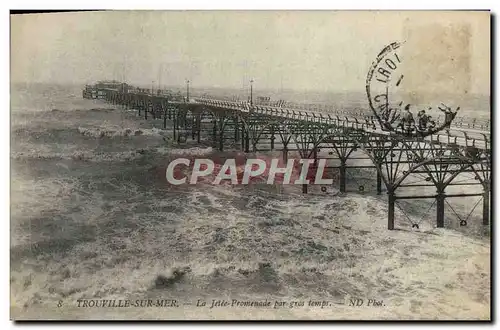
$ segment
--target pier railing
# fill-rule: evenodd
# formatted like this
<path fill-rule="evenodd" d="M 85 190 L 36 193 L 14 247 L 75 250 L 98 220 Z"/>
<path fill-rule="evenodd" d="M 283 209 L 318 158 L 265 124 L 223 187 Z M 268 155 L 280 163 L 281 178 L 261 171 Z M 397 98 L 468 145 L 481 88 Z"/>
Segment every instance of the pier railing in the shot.
<path fill-rule="evenodd" d="M 194 102 L 225 109 L 237 111 L 241 111 L 297 120 L 322 123 L 350 128 L 369 132 L 373 134 L 388 135 L 392 133 L 382 130 L 379 124 L 374 117 L 365 112 L 357 111 L 352 112 L 346 111 L 332 111 L 328 110 L 329 113 L 325 113 L 307 110 L 300 110 L 286 107 L 275 107 L 267 105 L 251 105 L 247 103 L 213 99 L 209 98 L 194 98 Z M 449 130 L 423 138 L 428 141 L 484 149 L 490 149 L 490 141 L 489 123 L 473 120 L 472 123 L 467 123 L 462 120 Z"/>

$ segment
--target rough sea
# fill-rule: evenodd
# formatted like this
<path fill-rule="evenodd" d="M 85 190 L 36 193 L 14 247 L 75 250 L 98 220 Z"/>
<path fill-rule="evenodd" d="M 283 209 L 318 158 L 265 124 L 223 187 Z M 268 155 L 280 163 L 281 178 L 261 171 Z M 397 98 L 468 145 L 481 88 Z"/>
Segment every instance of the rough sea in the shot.
<path fill-rule="evenodd" d="M 171 186 L 165 182 L 165 166 L 175 157 L 213 157 L 217 153 L 207 141 L 199 145 L 190 139 L 180 146 L 172 142 L 172 129 L 162 130 L 162 120 L 145 120 L 134 111 L 81 97 L 81 86 L 33 85 L 13 85 L 11 93 L 11 308 L 15 318 L 146 319 L 292 319 L 486 319 L 490 317 L 490 236 L 481 228 L 480 209 L 471 218 L 469 228 L 459 228 L 447 210 L 447 229 L 435 229 L 434 213 L 423 220 L 419 229 L 412 229 L 402 212 L 396 211 L 396 231 L 387 231 L 387 196 L 356 191 L 342 195 L 321 191 L 312 187 L 307 195 L 301 194 L 301 186 L 282 187 L 274 185 L 237 186 L 202 183 L 191 186 Z M 179 308 L 78 308 L 78 299 L 176 299 L 179 303 Z M 210 307 L 212 299 L 248 301 L 272 301 L 271 307 Z M 351 173 L 350 185 L 356 188 L 361 180 L 368 186 L 373 187 L 373 173 Z M 417 214 L 432 205 L 428 201 L 407 205 L 406 212 Z M 217 156 L 227 158 L 242 154 L 237 149 L 229 149 Z M 349 306 L 350 299 L 365 299 L 364 307 Z M 366 306 L 368 298 L 384 302 L 378 307 Z M 328 301 L 327 306 L 317 307 L 311 301 Z M 196 306 L 199 300 L 207 302 L 207 307 Z M 275 301 L 285 301 L 284 305 L 275 308 Z"/>

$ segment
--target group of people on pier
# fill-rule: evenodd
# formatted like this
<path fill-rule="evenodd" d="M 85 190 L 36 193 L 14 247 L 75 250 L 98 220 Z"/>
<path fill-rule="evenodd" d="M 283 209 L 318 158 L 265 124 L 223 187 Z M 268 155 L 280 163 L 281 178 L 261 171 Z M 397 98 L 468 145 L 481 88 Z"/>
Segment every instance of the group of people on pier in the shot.
<path fill-rule="evenodd" d="M 394 112 L 391 122 L 399 122 L 396 126 L 396 130 L 399 130 L 403 133 L 426 133 L 436 129 L 437 124 L 433 117 L 424 110 L 419 110 L 416 120 L 410 109 L 412 105 L 407 104 L 402 112 Z M 437 108 L 444 113 L 445 117 L 443 128 L 449 133 L 450 125 L 457 113 L 460 107 L 453 111 L 450 107 L 442 105 Z M 427 111 L 433 110 L 430 106 Z"/>

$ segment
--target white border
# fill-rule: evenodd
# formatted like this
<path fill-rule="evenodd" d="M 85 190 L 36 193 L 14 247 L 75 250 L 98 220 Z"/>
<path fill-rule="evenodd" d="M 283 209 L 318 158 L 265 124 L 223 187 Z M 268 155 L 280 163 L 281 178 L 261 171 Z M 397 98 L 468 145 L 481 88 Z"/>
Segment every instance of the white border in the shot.
<path fill-rule="evenodd" d="M 19 1 L 12 1 L 12 5 L 11 9 L 52 9 L 56 8 L 71 9 L 163 9 L 177 10 L 196 9 L 222 9 L 231 10 L 238 9 L 242 10 L 255 9 L 262 9 L 266 10 L 277 9 L 296 9 L 313 10 L 317 9 L 344 10 L 436 10 L 446 9 L 448 10 L 457 9 L 489 9 L 495 7 L 495 1 L 491 0 L 459 1 L 427 0 L 411 2 L 405 2 L 396 0 L 376 1 L 351 0 L 342 2 L 338 1 L 310 0 L 305 1 L 289 0 L 278 1 L 260 0 L 245 1 L 245 2 L 217 0 L 206 1 L 200 0 L 185 0 L 171 1 L 143 0 L 139 2 L 127 1 L 101 1 L 97 0 L 79 1 L 52 1 L 23 0 Z"/>

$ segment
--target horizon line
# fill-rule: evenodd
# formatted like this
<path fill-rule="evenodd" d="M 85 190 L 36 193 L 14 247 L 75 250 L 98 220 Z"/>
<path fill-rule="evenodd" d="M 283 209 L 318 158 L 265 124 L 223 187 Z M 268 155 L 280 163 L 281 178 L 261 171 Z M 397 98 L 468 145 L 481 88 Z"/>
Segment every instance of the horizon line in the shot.
<path fill-rule="evenodd" d="M 313 92 L 326 93 L 349 94 L 362 94 L 367 93 L 362 89 L 340 90 L 332 90 L 309 88 L 305 89 L 289 88 L 283 88 L 279 87 L 275 88 L 268 87 L 258 88 L 254 88 L 254 93 L 258 92 L 259 90 L 269 92 L 271 91 L 277 93 L 286 91 L 289 92 Z M 82 81 L 82 83 L 70 82 L 59 82 L 37 81 L 10 81 L 10 86 L 22 84 L 29 85 L 41 84 L 48 85 L 71 86 L 84 86 L 90 82 L 86 81 Z M 250 88 L 245 88 L 229 86 L 218 86 L 204 85 L 198 86 L 190 84 L 190 90 L 193 91 L 199 89 L 217 89 L 222 90 L 226 89 L 244 92 Z M 186 89 L 186 85 L 176 85 L 162 84 L 162 89 L 178 89 L 182 90 Z M 144 88 L 147 89 L 151 89 L 151 85 L 143 84 L 131 84 L 124 82 L 131 86 Z M 466 94 L 473 95 L 486 96 L 490 97 L 491 93 L 486 94 L 479 92 L 470 92 Z M 100 80 L 96 80 L 90 84 L 96 83 L 100 81 L 113 81 L 113 79 L 102 79 Z M 446 95 L 461 95 L 464 93 L 446 93 Z M 433 94 L 433 92 L 428 92 L 424 94 Z M 157 90 L 157 84 L 153 90 Z"/>

